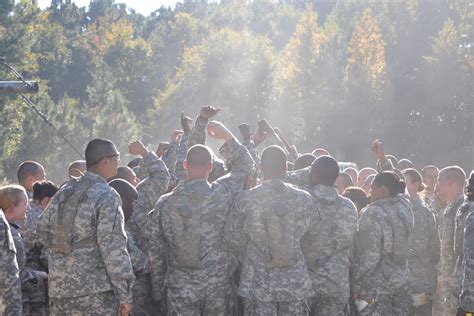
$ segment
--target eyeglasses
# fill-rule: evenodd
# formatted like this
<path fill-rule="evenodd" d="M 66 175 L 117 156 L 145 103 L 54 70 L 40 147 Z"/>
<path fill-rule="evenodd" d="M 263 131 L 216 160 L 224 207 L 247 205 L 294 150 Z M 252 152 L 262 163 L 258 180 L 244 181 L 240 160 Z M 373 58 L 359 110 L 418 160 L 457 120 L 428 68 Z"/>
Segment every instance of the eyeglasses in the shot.
<path fill-rule="evenodd" d="M 117 158 L 117 161 L 120 162 L 120 153 L 118 154 L 108 155 L 101 158 L 94 162 L 95 163 L 90 164 L 91 166 L 94 165 L 98 164 L 98 163 L 104 159 L 109 158 L 115 158 L 113 157 Z"/>

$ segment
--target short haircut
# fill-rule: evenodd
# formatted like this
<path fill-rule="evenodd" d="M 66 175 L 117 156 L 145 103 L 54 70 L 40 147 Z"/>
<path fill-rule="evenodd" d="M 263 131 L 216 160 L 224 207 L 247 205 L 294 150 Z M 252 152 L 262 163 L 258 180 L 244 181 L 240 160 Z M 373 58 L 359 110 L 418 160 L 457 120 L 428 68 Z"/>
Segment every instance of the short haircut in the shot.
<path fill-rule="evenodd" d="M 186 158 L 189 167 L 206 167 L 210 164 L 212 163 L 212 156 L 210 151 L 208 147 L 204 145 L 198 144 L 193 146 L 188 150 Z"/>
<path fill-rule="evenodd" d="M 294 163 L 293 170 L 298 170 L 303 169 L 310 166 L 314 161 L 316 158 L 316 156 L 311 153 L 305 153 L 297 158 Z"/>
<path fill-rule="evenodd" d="M 35 182 L 33 186 L 33 200 L 38 200 L 40 201 L 47 197 L 51 198 L 55 195 L 58 190 L 58 188 L 53 182 L 47 181 L 41 181 L 39 182 Z"/>
<path fill-rule="evenodd" d="M 324 155 L 317 158 L 313 163 L 311 167 L 309 175 L 309 179 L 310 185 L 315 185 L 319 184 L 329 186 L 334 186 L 335 181 L 339 174 L 339 167 L 337 162 L 334 158 L 327 155 Z"/>
<path fill-rule="evenodd" d="M 130 176 L 136 177 L 135 173 L 130 167 L 126 166 L 119 166 L 117 169 L 117 174 L 113 177 L 108 180 L 111 181 L 117 179 L 122 179 L 130 182 L 129 179 Z"/>
<path fill-rule="evenodd" d="M 469 201 L 474 201 L 474 171 L 471 171 L 471 172 L 470 176 L 468 180 L 468 184 L 466 188 L 466 195 Z"/>
<path fill-rule="evenodd" d="M 8 186 L 0 187 L 0 208 L 4 211 L 8 209 L 9 207 L 17 205 L 22 199 L 26 194 L 26 191 L 22 186 L 18 185 L 6 185 Z"/>
<path fill-rule="evenodd" d="M 423 175 L 424 175 L 431 170 L 435 170 L 438 174 L 439 172 L 439 171 L 438 167 L 437 167 L 433 165 L 429 165 L 422 168 L 421 173 Z"/>
<path fill-rule="evenodd" d="M 115 179 L 109 182 L 109 184 L 111 187 L 115 189 L 120 196 L 122 201 L 122 209 L 124 213 L 125 220 L 131 217 L 133 213 L 133 203 L 138 197 L 138 193 L 136 189 L 129 182 L 122 179 Z"/>
<path fill-rule="evenodd" d="M 97 138 L 90 141 L 87 146 L 85 152 L 85 158 L 87 167 L 93 166 L 97 164 L 104 158 L 111 155 L 117 154 L 114 143 L 111 140 Z"/>
<path fill-rule="evenodd" d="M 316 149 L 312 151 L 312 154 L 317 157 L 325 155 L 330 156 L 329 152 L 325 149 L 321 148 L 316 148 Z"/>
<path fill-rule="evenodd" d="M 343 181 L 345 187 L 355 186 L 352 180 L 352 179 L 348 173 L 344 172 L 340 173 L 339 173 L 338 177 L 340 177 Z"/>
<path fill-rule="evenodd" d="M 413 168 L 414 166 L 412 162 L 408 159 L 404 158 L 398 161 L 399 168 L 403 170 L 404 169 Z"/>
<path fill-rule="evenodd" d="M 277 177 L 282 176 L 286 173 L 287 167 L 287 161 L 286 155 L 284 151 L 281 147 L 276 145 L 272 145 L 265 148 L 261 156 L 261 160 L 262 170 L 264 177 L 269 178 Z"/>
<path fill-rule="evenodd" d="M 33 161 L 23 161 L 19 166 L 17 170 L 17 174 L 18 182 L 21 183 L 25 181 L 29 176 L 36 176 L 43 168 L 43 166 L 37 162 Z"/>
<path fill-rule="evenodd" d="M 465 184 L 466 179 L 466 175 L 463 169 L 458 166 L 450 166 L 443 168 L 439 173 L 439 177 L 443 176 L 444 177 L 450 182 L 452 182 L 459 186 L 459 187 L 463 187 Z"/>
<path fill-rule="evenodd" d="M 424 186 L 421 174 L 415 169 L 413 168 L 408 168 L 402 171 L 402 172 L 405 177 L 406 180 L 407 176 L 409 178 L 411 183 L 418 182 L 419 184 L 419 186 L 417 190 L 418 192 L 422 192 L 425 188 L 425 186 Z"/>
<path fill-rule="evenodd" d="M 80 170 L 82 165 L 86 165 L 86 161 L 84 160 L 77 160 L 70 163 L 70 164 L 68 168 L 68 172 L 69 172 L 74 169 Z"/>

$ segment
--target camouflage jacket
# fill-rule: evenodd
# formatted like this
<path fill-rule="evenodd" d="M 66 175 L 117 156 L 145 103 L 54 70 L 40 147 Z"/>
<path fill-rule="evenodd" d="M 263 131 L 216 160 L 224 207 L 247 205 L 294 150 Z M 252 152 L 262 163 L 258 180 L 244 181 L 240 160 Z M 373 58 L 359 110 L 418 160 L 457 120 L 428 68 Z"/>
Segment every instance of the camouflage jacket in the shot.
<path fill-rule="evenodd" d="M 408 262 L 409 248 L 413 227 L 414 220 L 411 203 L 402 195 L 396 197 L 378 200 L 362 210 L 358 223 L 355 241 L 355 254 L 353 270 L 353 292 L 363 299 L 372 299 L 378 296 L 390 296 L 397 292 L 408 288 L 409 276 Z"/>
<path fill-rule="evenodd" d="M 0 315 L 21 315 L 23 311 L 22 308 L 22 304 L 21 285 L 19 275 L 19 269 L 16 257 L 16 249 L 10 226 L 6 220 L 3 212 L 0 208 Z"/>
<path fill-rule="evenodd" d="M 461 268 L 462 269 L 461 278 L 461 290 L 459 298 L 461 308 L 465 311 L 474 312 L 474 214 L 474 202 L 470 201 L 466 203 L 469 207 L 468 212 L 467 210 L 468 215 L 465 222 L 465 227 L 463 237 L 463 256 Z"/>
<path fill-rule="evenodd" d="M 127 240 L 124 228 L 124 216 L 121 208 L 119 195 L 107 184 L 106 180 L 99 175 L 88 171 L 78 180 L 72 180 L 65 184 L 55 196 L 43 214 L 38 227 L 38 235 L 42 244 L 49 250 L 49 296 L 55 298 L 68 298 L 115 290 L 117 296 L 120 303 L 132 303 L 131 289 L 134 281 L 134 275 L 129 255 L 126 248 Z M 70 203 L 77 200 L 79 203 Z"/>
<path fill-rule="evenodd" d="M 313 218 L 317 218 L 317 222 L 313 220 L 309 231 L 303 239 L 302 246 L 315 292 L 317 296 L 325 296 L 343 298 L 349 298 L 350 294 L 349 277 L 351 258 L 353 254 L 354 238 L 357 225 L 358 216 L 357 211 L 354 205 L 350 200 L 340 196 L 335 188 L 320 185 L 308 189 L 313 198 L 315 212 L 317 212 Z"/>
<path fill-rule="evenodd" d="M 428 209 L 419 195 L 412 200 L 414 219 L 414 229 L 411 242 L 410 251 L 409 264 L 411 275 L 411 285 L 413 293 L 435 293 L 437 285 L 437 267 L 440 257 L 440 241 L 435 217 L 429 208 Z"/>
<path fill-rule="evenodd" d="M 470 212 L 474 210 L 472 207 L 473 203 L 466 199 L 464 203 L 460 206 L 457 212 L 455 222 L 454 247 L 455 260 L 454 281 L 454 291 L 458 297 L 461 291 L 462 275 L 463 268 L 462 268 L 464 252 L 463 253 L 464 247 L 464 235 L 466 220 L 470 213 Z"/>
<path fill-rule="evenodd" d="M 227 239 L 234 252 L 239 255 L 242 263 L 242 269 L 238 294 L 243 297 L 269 302 L 302 300 L 314 296 L 313 288 L 309 277 L 308 270 L 300 245 L 301 238 L 310 228 L 312 213 L 312 198 L 308 193 L 284 182 L 280 179 L 263 180 L 261 185 L 240 194 L 236 202 L 236 209 L 229 220 L 227 232 Z"/>
<path fill-rule="evenodd" d="M 170 193 L 162 196 L 151 213 L 147 228 L 148 250 L 151 269 L 151 274 L 154 300 L 159 300 L 163 299 L 165 288 L 174 292 L 177 296 L 194 298 L 204 291 L 218 290 L 223 287 L 230 287 L 230 277 L 235 266 L 235 261 L 230 255 L 224 239 L 224 228 L 227 217 L 233 205 L 233 198 L 236 193 L 242 190 L 245 176 L 254 171 L 253 161 L 246 148 L 234 138 L 221 147 L 220 153 L 233 165 L 232 172 L 212 183 L 204 179 L 187 180 L 182 182 Z"/>

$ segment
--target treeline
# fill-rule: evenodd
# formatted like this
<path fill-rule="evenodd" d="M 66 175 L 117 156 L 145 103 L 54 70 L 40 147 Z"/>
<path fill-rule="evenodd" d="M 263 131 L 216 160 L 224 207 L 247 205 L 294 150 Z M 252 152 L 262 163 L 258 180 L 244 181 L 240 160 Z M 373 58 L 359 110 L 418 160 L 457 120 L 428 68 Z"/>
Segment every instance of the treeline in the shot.
<path fill-rule="evenodd" d="M 473 58 L 472 49 L 474 11 L 469 0 L 408 0 L 402 1 L 356 0 L 270 1 L 186 1 L 173 8 L 161 8 L 146 17 L 112 0 L 92 1 L 87 8 L 79 7 L 67 0 L 53 0 L 49 8 L 41 10 L 29 1 L 20 1 L 14 6 L 10 0 L 0 0 L 0 54 L 28 79 L 39 80 L 41 92 L 31 97 L 56 126 L 82 151 L 88 140 L 94 137 L 110 137 L 124 154 L 129 141 L 139 137 L 152 144 L 168 139 L 172 131 L 179 126 L 180 112 L 194 116 L 202 105 L 211 104 L 224 108 L 219 117 L 238 134 L 237 125 L 244 121 L 255 126 L 258 119 L 267 118 L 276 126 L 303 152 L 319 147 L 327 148 L 340 161 L 354 161 L 362 166 L 373 163 L 369 147 L 371 140 L 377 137 L 383 139 L 388 152 L 414 161 L 417 166 L 459 164 L 470 170 L 474 164 Z M 0 178 L 14 178 L 16 166 L 23 160 L 34 159 L 44 164 L 50 178 L 61 182 L 68 162 L 80 158 L 17 96 L 0 96 Z M 3 67 L 0 78 L 7 81 L 16 79 Z"/>

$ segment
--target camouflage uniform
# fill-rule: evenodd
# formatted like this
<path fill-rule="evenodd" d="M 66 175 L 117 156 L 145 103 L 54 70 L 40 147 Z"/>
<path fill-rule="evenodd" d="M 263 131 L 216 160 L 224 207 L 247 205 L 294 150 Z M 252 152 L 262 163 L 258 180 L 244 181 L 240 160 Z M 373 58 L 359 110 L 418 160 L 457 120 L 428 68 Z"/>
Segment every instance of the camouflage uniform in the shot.
<path fill-rule="evenodd" d="M 435 312 L 439 315 L 444 315 L 448 316 L 456 313 L 458 302 L 456 295 L 453 291 L 453 279 L 455 263 L 454 244 L 455 222 L 457 212 L 464 200 L 464 196 L 462 193 L 454 203 L 447 205 L 443 213 L 443 219 L 441 229 L 441 248 L 440 267 L 438 277 L 438 291 L 436 301 L 437 299 L 441 305 L 435 307 Z"/>
<path fill-rule="evenodd" d="M 164 162 L 158 158 L 154 152 L 150 152 L 141 160 L 140 165 L 144 178 L 137 187 L 138 196 L 137 200 L 133 202 L 133 211 L 132 216 L 126 221 L 126 230 L 131 235 L 137 249 L 134 250 L 135 256 L 139 260 L 140 264 L 134 263 L 134 258 L 133 253 L 130 253 L 136 278 L 135 282 L 132 289 L 134 305 L 134 315 L 151 315 L 155 314 L 155 304 L 152 299 L 150 270 L 147 258 L 148 250 L 145 235 L 145 229 L 148 218 L 148 214 L 153 208 L 160 196 L 165 193 L 168 187 L 170 176 Z M 145 255 L 144 262 L 141 258 L 141 254 Z"/>
<path fill-rule="evenodd" d="M 355 239 L 355 254 L 353 270 L 353 290 L 357 298 L 370 303 L 358 314 L 363 315 L 407 315 L 411 304 L 409 295 L 409 272 L 408 265 L 409 247 L 414 221 L 411 205 L 404 196 L 400 195 L 396 197 L 379 200 L 371 204 L 361 212 Z"/>
<path fill-rule="evenodd" d="M 469 201 L 464 204 L 467 209 L 466 213 L 468 214 L 465 223 L 465 228 L 463 237 L 463 252 L 462 265 L 460 265 L 462 271 L 461 276 L 462 280 L 460 284 L 460 296 L 459 298 L 460 306 L 464 311 L 469 312 L 474 311 L 474 214 L 474 202 Z"/>
<path fill-rule="evenodd" d="M 17 252 L 11 232 L 10 226 L 6 220 L 3 212 L 0 208 L 0 315 L 10 315 L 14 316 L 22 314 L 22 301 L 21 284 L 19 276 L 19 270 L 15 252 Z"/>
<path fill-rule="evenodd" d="M 92 315 L 116 315 L 118 303 L 132 303 L 132 293 L 131 289 L 135 278 L 127 249 L 127 240 L 124 228 L 124 216 L 120 204 L 120 197 L 107 183 L 100 175 L 88 171 L 78 180 L 72 180 L 65 184 L 53 198 L 51 203 L 43 214 L 38 229 L 38 235 L 42 244 L 48 249 L 49 257 L 49 280 L 50 311 L 54 315 L 72 314 L 76 313 Z"/>
<path fill-rule="evenodd" d="M 227 239 L 242 262 L 242 267 L 238 295 L 244 298 L 245 315 L 307 315 L 309 311 L 306 300 L 314 295 L 313 287 L 309 277 L 308 270 L 300 245 L 301 238 L 309 230 L 313 214 L 312 209 L 312 198 L 307 192 L 298 189 L 290 184 L 284 183 L 282 179 L 263 180 L 261 185 L 248 191 L 243 191 L 236 201 L 236 209 L 229 221 Z"/>
<path fill-rule="evenodd" d="M 431 315 L 432 311 L 432 306 L 433 296 L 436 291 L 437 283 L 437 266 L 440 256 L 440 242 L 437 225 L 434 214 L 426 206 L 420 196 L 416 196 L 412 201 L 414 218 L 414 228 L 410 250 L 409 264 L 411 275 L 411 287 L 414 295 L 418 294 L 420 295 L 425 294 L 428 301 L 423 305 L 417 307 L 413 306 L 413 315 Z"/>
<path fill-rule="evenodd" d="M 233 166 L 231 173 L 213 183 L 203 179 L 184 180 L 170 193 L 162 196 L 150 216 L 147 232 L 153 291 L 153 298 L 157 301 L 164 300 L 166 290 L 169 312 L 180 315 L 228 315 L 232 307 L 232 299 L 231 276 L 235 267 L 235 259 L 231 257 L 224 239 L 224 227 L 227 216 L 232 207 L 234 194 L 242 189 L 245 177 L 254 171 L 253 161 L 246 148 L 234 138 L 223 145 L 220 152 Z"/>
<path fill-rule="evenodd" d="M 47 275 L 43 272 L 35 271 L 25 267 L 26 261 L 25 243 L 24 243 L 18 227 L 14 224 L 10 224 L 12 236 L 14 241 L 17 252 L 16 256 L 20 273 L 23 309 L 24 315 L 47 315 L 46 302 L 46 285 L 44 277 Z"/>
<path fill-rule="evenodd" d="M 179 181 L 184 180 L 185 180 L 187 175 L 185 170 L 183 166 L 183 162 L 186 158 L 188 147 L 188 142 L 190 134 L 185 132 L 182 136 L 179 145 L 176 149 L 176 161 L 174 165 L 173 171 Z"/>
<path fill-rule="evenodd" d="M 358 216 L 355 206 L 349 199 L 339 196 L 336 188 L 320 185 L 308 189 L 312 196 L 317 213 L 313 218 L 318 218 L 317 222 L 312 222 L 310 231 L 303 238 L 302 245 L 316 297 L 312 299 L 311 310 L 313 315 L 343 315 L 347 310 L 348 300 L 350 295 L 349 274 L 351 258 L 353 253 L 353 245 Z"/>

